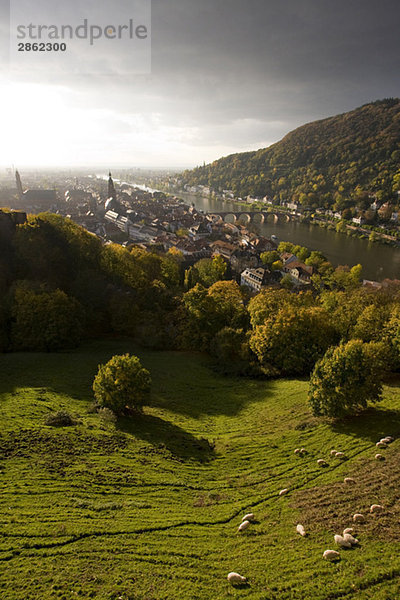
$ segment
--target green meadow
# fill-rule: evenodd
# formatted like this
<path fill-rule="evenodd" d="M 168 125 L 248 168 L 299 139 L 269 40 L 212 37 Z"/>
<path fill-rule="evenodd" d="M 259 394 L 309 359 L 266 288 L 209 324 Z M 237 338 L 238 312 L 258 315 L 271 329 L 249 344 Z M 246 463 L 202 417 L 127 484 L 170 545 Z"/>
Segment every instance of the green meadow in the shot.
<path fill-rule="evenodd" d="M 400 436 L 400 382 L 386 384 L 383 402 L 361 416 L 337 422 L 313 418 L 307 405 L 307 380 L 265 381 L 225 377 L 213 371 L 207 357 L 199 354 L 142 351 L 123 339 L 94 342 L 68 354 L 0 354 L 0 477 L 1 487 L 0 570 L 0 598 L 6 600 L 93 598 L 113 600 L 216 600 L 233 598 L 326 600 L 336 598 L 394 600 L 400 597 L 400 439 L 383 451 L 386 461 L 375 461 L 376 443 L 384 435 Z M 152 399 L 141 416 L 114 421 L 94 411 L 91 385 L 99 364 L 125 351 L 135 353 L 152 374 Z M 366 514 L 366 524 L 355 526 L 360 547 L 340 551 L 341 561 L 330 564 L 322 559 L 323 550 L 335 547 L 333 535 L 352 525 L 352 515 L 357 512 Z M 72 427 L 55 427 L 45 425 L 49 416 L 60 410 L 67 411 L 77 423 Z M 248 584 L 234 589 L 226 580 L 228 572 L 236 571 L 248 578 Z M 254 512 L 257 520 L 245 533 L 236 533 L 245 512 Z M 369 506 L 377 502 L 386 508 L 381 515 L 369 515 Z M 347 461 L 330 458 L 330 449 L 345 452 Z M 308 534 L 304 539 L 296 533 L 296 523 L 302 523 Z M 298 446 L 308 450 L 304 458 L 293 453 Z M 355 477 L 355 486 L 342 483 L 345 476 Z M 326 469 L 316 465 L 319 458 L 328 460 Z M 286 496 L 277 495 L 282 488 L 290 488 Z"/>

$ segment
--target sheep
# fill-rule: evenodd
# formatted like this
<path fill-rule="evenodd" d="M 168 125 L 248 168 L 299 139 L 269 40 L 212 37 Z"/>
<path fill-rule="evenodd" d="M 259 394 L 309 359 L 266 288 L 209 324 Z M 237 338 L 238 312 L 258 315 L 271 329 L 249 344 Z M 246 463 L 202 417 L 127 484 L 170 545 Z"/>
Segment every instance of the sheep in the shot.
<path fill-rule="evenodd" d="M 297 455 L 301 453 L 301 450 L 298 448 L 297 447 L 294 451 L 295 454 Z"/>
<path fill-rule="evenodd" d="M 328 463 L 323 459 L 318 459 L 317 462 L 318 465 L 322 467 L 327 467 L 328 465 Z"/>
<path fill-rule="evenodd" d="M 346 457 L 344 453 L 342 452 L 336 452 L 335 457 L 336 458 L 341 459 L 345 459 Z"/>
<path fill-rule="evenodd" d="M 337 451 L 333 449 L 333 450 L 330 451 L 330 456 L 333 457 L 336 455 Z"/>
<path fill-rule="evenodd" d="M 230 572 L 227 577 L 228 582 L 232 584 L 233 585 L 239 584 L 243 584 L 247 582 L 247 579 L 239 574 L 235 572 Z"/>
<path fill-rule="evenodd" d="M 296 531 L 303 537 L 305 537 L 307 535 L 305 530 L 303 526 L 304 525 L 298 524 L 296 528 Z"/>
<path fill-rule="evenodd" d="M 353 521 L 357 523 L 363 523 L 365 522 L 365 518 L 363 514 L 357 513 L 353 515 Z"/>
<path fill-rule="evenodd" d="M 375 455 L 375 459 L 377 460 L 384 461 L 385 459 L 385 458 L 382 454 L 378 453 Z"/>
<path fill-rule="evenodd" d="M 345 477 L 347 478 L 344 478 L 344 483 L 349 484 L 354 484 L 356 483 L 354 478 L 349 477 Z"/>
<path fill-rule="evenodd" d="M 341 535 L 334 535 L 334 540 L 337 545 L 344 548 L 351 548 L 351 545 L 350 541 L 346 541 Z"/>
<path fill-rule="evenodd" d="M 380 441 L 376 443 L 376 447 L 379 448 L 387 448 L 387 444 L 385 443 L 386 442 Z"/>
<path fill-rule="evenodd" d="M 387 444 L 388 444 L 392 443 L 394 440 L 394 438 L 390 436 L 388 436 L 383 438 L 379 441 Z"/>
<path fill-rule="evenodd" d="M 372 504 L 370 508 L 370 513 L 379 513 L 383 511 L 384 509 L 385 508 L 381 505 L 377 504 Z"/>
<path fill-rule="evenodd" d="M 354 533 L 354 529 L 352 528 L 345 528 L 343 531 L 343 536 L 347 534 L 351 534 Z"/>
<path fill-rule="evenodd" d="M 300 451 L 301 454 L 307 454 L 307 450 L 305 448 L 301 448 Z"/>
<path fill-rule="evenodd" d="M 289 492 L 289 488 L 284 488 L 286 489 L 282 489 L 279 493 L 279 496 L 282 496 L 288 493 Z"/>
<path fill-rule="evenodd" d="M 345 533 L 343 536 L 344 541 L 350 543 L 351 546 L 356 545 L 359 543 L 358 539 L 354 538 L 350 533 Z"/>
<path fill-rule="evenodd" d="M 323 556 L 324 559 L 330 561 L 334 561 L 339 559 L 340 557 L 340 553 L 334 550 L 329 549 L 324 551 Z"/>
<path fill-rule="evenodd" d="M 239 525 L 238 529 L 238 533 L 246 530 L 250 525 L 250 521 L 246 520 Z"/>
<path fill-rule="evenodd" d="M 254 513 L 248 513 L 242 518 L 242 522 L 247 521 L 253 521 L 255 520 L 255 516 Z"/>

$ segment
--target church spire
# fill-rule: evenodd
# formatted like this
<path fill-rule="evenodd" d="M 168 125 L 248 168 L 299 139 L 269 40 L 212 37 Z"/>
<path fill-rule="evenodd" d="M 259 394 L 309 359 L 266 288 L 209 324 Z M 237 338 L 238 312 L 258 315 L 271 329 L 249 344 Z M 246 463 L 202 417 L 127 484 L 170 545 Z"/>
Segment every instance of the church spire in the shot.
<path fill-rule="evenodd" d="M 115 200 L 117 199 L 116 195 L 116 191 L 114 185 L 113 178 L 112 180 L 111 172 L 109 172 L 108 187 L 108 198 L 112 198 Z"/>
<path fill-rule="evenodd" d="M 23 196 L 23 191 L 21 179 L 18 170 L 16 170 L 15 173 L 16 180 L 16 184 L 19 200 L 22 200 Z"/>

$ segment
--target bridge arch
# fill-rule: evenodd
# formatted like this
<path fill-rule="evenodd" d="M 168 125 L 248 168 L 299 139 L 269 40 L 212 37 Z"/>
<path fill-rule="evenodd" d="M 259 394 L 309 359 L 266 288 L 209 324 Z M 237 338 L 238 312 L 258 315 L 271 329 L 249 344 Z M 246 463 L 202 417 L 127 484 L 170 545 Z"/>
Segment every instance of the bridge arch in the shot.
<path fill-rule="evenodd" d="M 233 213 L 227 213 L 222 217 L 225 223 L 236 223 L 238 219 L 237 215 L 236 214 L 232 212 Z"/>

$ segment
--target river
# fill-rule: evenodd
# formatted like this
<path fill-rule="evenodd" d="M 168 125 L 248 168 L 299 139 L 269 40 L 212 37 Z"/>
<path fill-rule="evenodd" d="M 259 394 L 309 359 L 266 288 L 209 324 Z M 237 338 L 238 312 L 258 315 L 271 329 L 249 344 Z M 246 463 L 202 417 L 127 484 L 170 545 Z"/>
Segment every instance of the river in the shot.
<path fill-rule="evenodd" d="M 396 278 L 400 279 L 400 249 L 376 243 L 370 243 L 366 240 L 347 236 L 315 225 L 293 221 L 285 222 L 281 221 L 275 222 L 270 221 L 257 226 L 260 233 L 268 237 L 275 234 L 279 241 L 287 241 L 304 246 L 312 250 L 320 250 L 334 266 L 343 265 L 352 266 L 361 262 L 363 269 L 363 277 L 370 280 L 381 281 L 386 278 L 392 279 Z M 206 212 L 221 211 L 225 212 L 230 210 L 237 212 L 242 208 L 234 203 L 224 202 L 219 200 L 194 196 L 186 193 L 177 195 L 184 198 L 186 202 L 193 202 L 198 210 Z"/>

